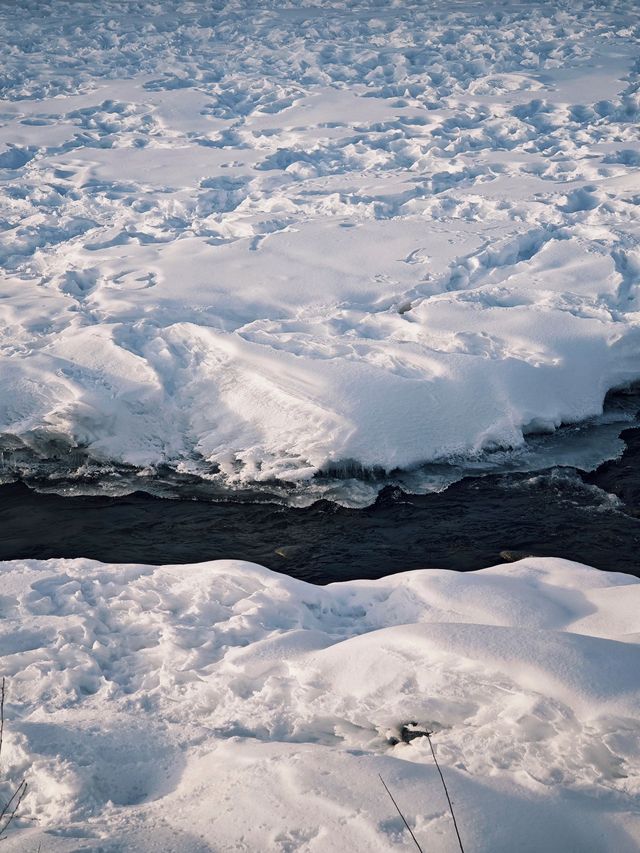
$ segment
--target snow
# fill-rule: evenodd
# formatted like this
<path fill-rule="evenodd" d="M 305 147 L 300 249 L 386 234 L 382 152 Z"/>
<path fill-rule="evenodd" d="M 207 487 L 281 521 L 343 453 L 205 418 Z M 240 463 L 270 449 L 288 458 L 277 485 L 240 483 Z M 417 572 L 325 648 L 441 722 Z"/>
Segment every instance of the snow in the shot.
<path fill-rule="evenodd" d="M 470 0 L 321 2 L 146 0 L 28 0 L 1 6 L 0 161 L 0 477 L 11 476 L 14 455 L 66 469 L 134 470 L 151 482 L 156 471 L 196 474 L 220 487 L 269 489 L 341 497 L 330 477 L 400 472 L 418 488 L 442 486 L 471 469 L 537 467 L 601 458 L 600 436 L 618 449 L 615 412 L 570 446 L 527 442 L 528 436 L 599 417 L 607 391 L 640 380 L 640 62 L 640 17 L 634 0 L 479 4 Z M 459 849 L 428 739 L 401 740 L 403 729 L 428 730 L 451 794 L 465 847 L 475 853 L 631 853 L 640 849 L 640 582 L 559 559 L 532 558 L 465 574 L 434 569 L 318 587 L 233 559 L 186 566 L 110 565 L 82 559 L 0 562 L 0 671 L 8 683 L 0 771 L 0 800 L 25 777 L 30 787 L 3 848 L 78 853 L 261 851 L 313 853 L 413 850 L 411 839 L 379 781 L 382 775 L 425 849 L 445 853 Z M 353 487 L 363 504 L 376 494 L 364 477 Z"/>
<path fill-rule="evenodd" d="M 556 558 L 532 558 L 466 574 L 441 570 L 415 571 L 385 578 L 314 586 L 248 563 L 223 561 L 184 566 L 107 565 L 83 559 L 1 563 L 0 655 L 9 690 L 2 767 L 7 786 L 26 775 L 30 786 L 21 821 L 4 844 L 6 850 L 91 851 L 331 851 L 410 850 L 413 844 L 377 778 L 383 775 L 425 850 L 456 851 L 458 846 L 426 738 L 392 744 L 405 723 L 428 728 L 451 794 L 466 849 L 489 853 L 510 850 L 589 853 L 632 853 L 640 843 L 637 805 L 640 788 L 640 581 L 628 575 L 607 573 Z"/>
<path fill-rule="evenodd" d="M 150 2 L 38 2 L 0 9 L 0 32 L 6 43 L 0 106 L 0 266 L 0 445 L 9 447 L 12 436 L 46 456 L 51 445 L 85 448 L 90 458 L 146 468 L 163 464 L 235 486 L 278 480 L 304 485 L 319 472 L 412 468 L 428 461 L 477 459 L 493 448 L 522 448 L 525 435 L 598 415 L 607 390 L 640 378 L 638 198 L 638 15 L 635 3 L 503 4 L 342 2 L 305 4 Z"/>

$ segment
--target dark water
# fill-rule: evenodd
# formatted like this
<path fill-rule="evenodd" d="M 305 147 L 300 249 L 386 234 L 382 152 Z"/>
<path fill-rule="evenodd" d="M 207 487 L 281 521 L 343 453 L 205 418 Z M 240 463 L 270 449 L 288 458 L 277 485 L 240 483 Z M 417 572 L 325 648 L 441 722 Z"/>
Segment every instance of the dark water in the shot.
<path fill-rule="evenodd" d="M 469 477 L 436 494 L 414 496 L 391 487 L 384 489 L 375 504 L 365 509 L 349 509 L 321 500 L 306 509 L 266 504 L 163 499 L 139 492 L 126 497 L 69 497 L 38 493 L 19 483 L 0 487 L 0 559 L 86 556 L 108 562 L 179 563 L 228 558 L 256 561 L 273 569 L 317 583 L 356 578 L 373 578 L 405 570 L 434 567 L 467 571 L 532 554 L 565 557 L 608 570 L 628 572 L 640 576 L 640 428 L 633 428 L 621 433 L 628 447 L 620 460 L 606 463 L 590 474 L 563 467 L 533 474 Z"/>

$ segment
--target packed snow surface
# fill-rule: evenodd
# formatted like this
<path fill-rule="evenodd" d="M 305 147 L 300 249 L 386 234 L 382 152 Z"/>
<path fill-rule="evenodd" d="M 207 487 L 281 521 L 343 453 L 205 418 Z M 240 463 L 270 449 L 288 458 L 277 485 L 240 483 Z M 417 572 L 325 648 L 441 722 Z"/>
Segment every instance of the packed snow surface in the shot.
<path fill-rule="evenodd" d="M 302 482 L 319 471 L 400 468 L 522 444 L 523 434 L 596 415 L 607 389 L 640 377 L 639 280 L 640 120 L 639 11 L 634 1 L 553 3 L 363 2 L 99 2 L 26 0 L 0 7 L 0 32 L 5 45 L 0 93 L 0 266 L 0 432 L 46 454 L 51 441 L 87 449 L 92 458 L 141 466 L 169 465 L 236 483 L 272 480 Z"/>
<path fill-rule="evenodd" d="M 476 853 L 635 853 L 640 847 L 640 581 L 628 575 L 606 573 L 560 559 L 533 558 L 466 574 L 437 570 L 415 571 L 381 579 L 312 586 L 249 563 L 222 561 L 183 566 L 106 565 L 84 559 L 1 563 L 0 655 L 8 686 L 1 795 L 25 775 L 30 785 L 20 823 L 3 845 L 7 853 L 42 850 L 53 853 L 155 851 L 189 853 L 220 851 L 350 853 L 416 849 L 377 777 L 382 774 L 426 852 L 451 853 L 458 850 L 446 802 L 426 737 L 397 743 L 402 726 L 434 732 L 432 742 L 449 788 L 466 850 Z"/>

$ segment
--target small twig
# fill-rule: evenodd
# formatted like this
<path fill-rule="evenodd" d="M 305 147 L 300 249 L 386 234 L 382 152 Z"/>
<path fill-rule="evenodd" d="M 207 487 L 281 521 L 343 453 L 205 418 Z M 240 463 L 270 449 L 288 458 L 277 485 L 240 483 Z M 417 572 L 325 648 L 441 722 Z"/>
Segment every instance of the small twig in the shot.
<path fill-rule="evenodd" d="M 0 841 L 5 840 L 5 833 L 16 816 L 17 812 L 26 793 L 27 787 L 27 782 L 23 779 L 13 793 L 10 799 L 2 808 L 0 812 Z M 2 752 L 4 725 L 4 710 L 6 691 L 6 681 L 3 676 L 0 686 L 0 758 Z"/>
<path fill-rule="evenodd" d="M 410 834 L 414 842 L 420 853 L 424 853 L 411 828 L 384 780 L 379 773 L 379 778 L 396 809 L 401 818 Z"/>
<path fill-rule="evenodd" d="M 11 807 L 13 802 L 19 794 L 23 786 L 26 784 L 24 779 L 16 789 L 13 794 L 9 800 L 4 806 L 0 812 L 0 825 Z M 0 827 L 0 835 L 3 831 Z"/>
<path fill-rule="evenodd" d="M 441 769 L 437 760 L 433 744 L 431 740 L 432 732 L 425 732 L 425 733 L 430 745 L 432 755 L 442 783 L 448 803 L 461 853 L 464 853 L 464 849 L 460 835 L 451 799 Z"/>
<path fill-rule="evenodd" d="M 4 808 L 0 816 L 0 821 L 5 817 L 5 821 L 4 825 L 0 827 L 0 840 L 3 840 L 4 833 L 5 833 L 14 819 L 27 790 L 27 783 L 24 779 L 20 784 L 7 804 Z M 13 809 L 10 813 L 8 813 L 11 803 L 18 798 Z"/>

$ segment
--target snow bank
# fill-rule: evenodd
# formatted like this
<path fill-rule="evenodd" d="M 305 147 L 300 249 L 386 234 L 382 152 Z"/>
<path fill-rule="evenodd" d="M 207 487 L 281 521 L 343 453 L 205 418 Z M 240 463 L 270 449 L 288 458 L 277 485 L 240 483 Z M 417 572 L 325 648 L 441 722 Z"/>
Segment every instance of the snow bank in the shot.
<path fill-rule="evenodd" d="M 280 4 L 107 3 L 91 6 L 81 2 L 29 3 L 0 10 L 0 35 L 11 44 L 2 83 L 0 146 L 1 215 L 0 448 L 14 435 L 47 456 L 53 439 L 59 447 L 82 446 L 93 458 L 147 467 L 164 463 L 231 483 L 307 480 L 321 470 L 403 467 L 522 444 L 524 434 L 598 414 L 607 389 L 640 377 L 639 313 L 637 16 L 630 0 L 607 7 L 583 1 L 556 10 L 543 3 L 502 4 L 497 12 L 459 2 L 411 5 L 379 2 Z"/>
<path fill-rule="evenodd" d="M 51 851 L 336 851 L 411 850 L 413 845 L 378 780 L 380 772 L 394 793 L 425 850 L 457 851 L 443 793 L 425 738 L 394 744 L 404 723 L 428 726 L 453 798 L 465 846 L 476 853 L 518 850 L 555 853 L 632 853 L 640 843 L 640 645 L 640 582 L 631 576 L 605 573 L 563 560 L 532 558 L 467 574 L 435 570 L 315 587 L 248 563 L 224 561 L 185 566 L 106 565 L 84 560 L 18 561 L 1 564 L 0 655 L 10 689 L 3 770 L 12 782 L 27 774 L 30 786 L 24 817 L 38 817 L 37 825 L 24 820 L 5 844 L 7 852 L 41 848 Z"/>

